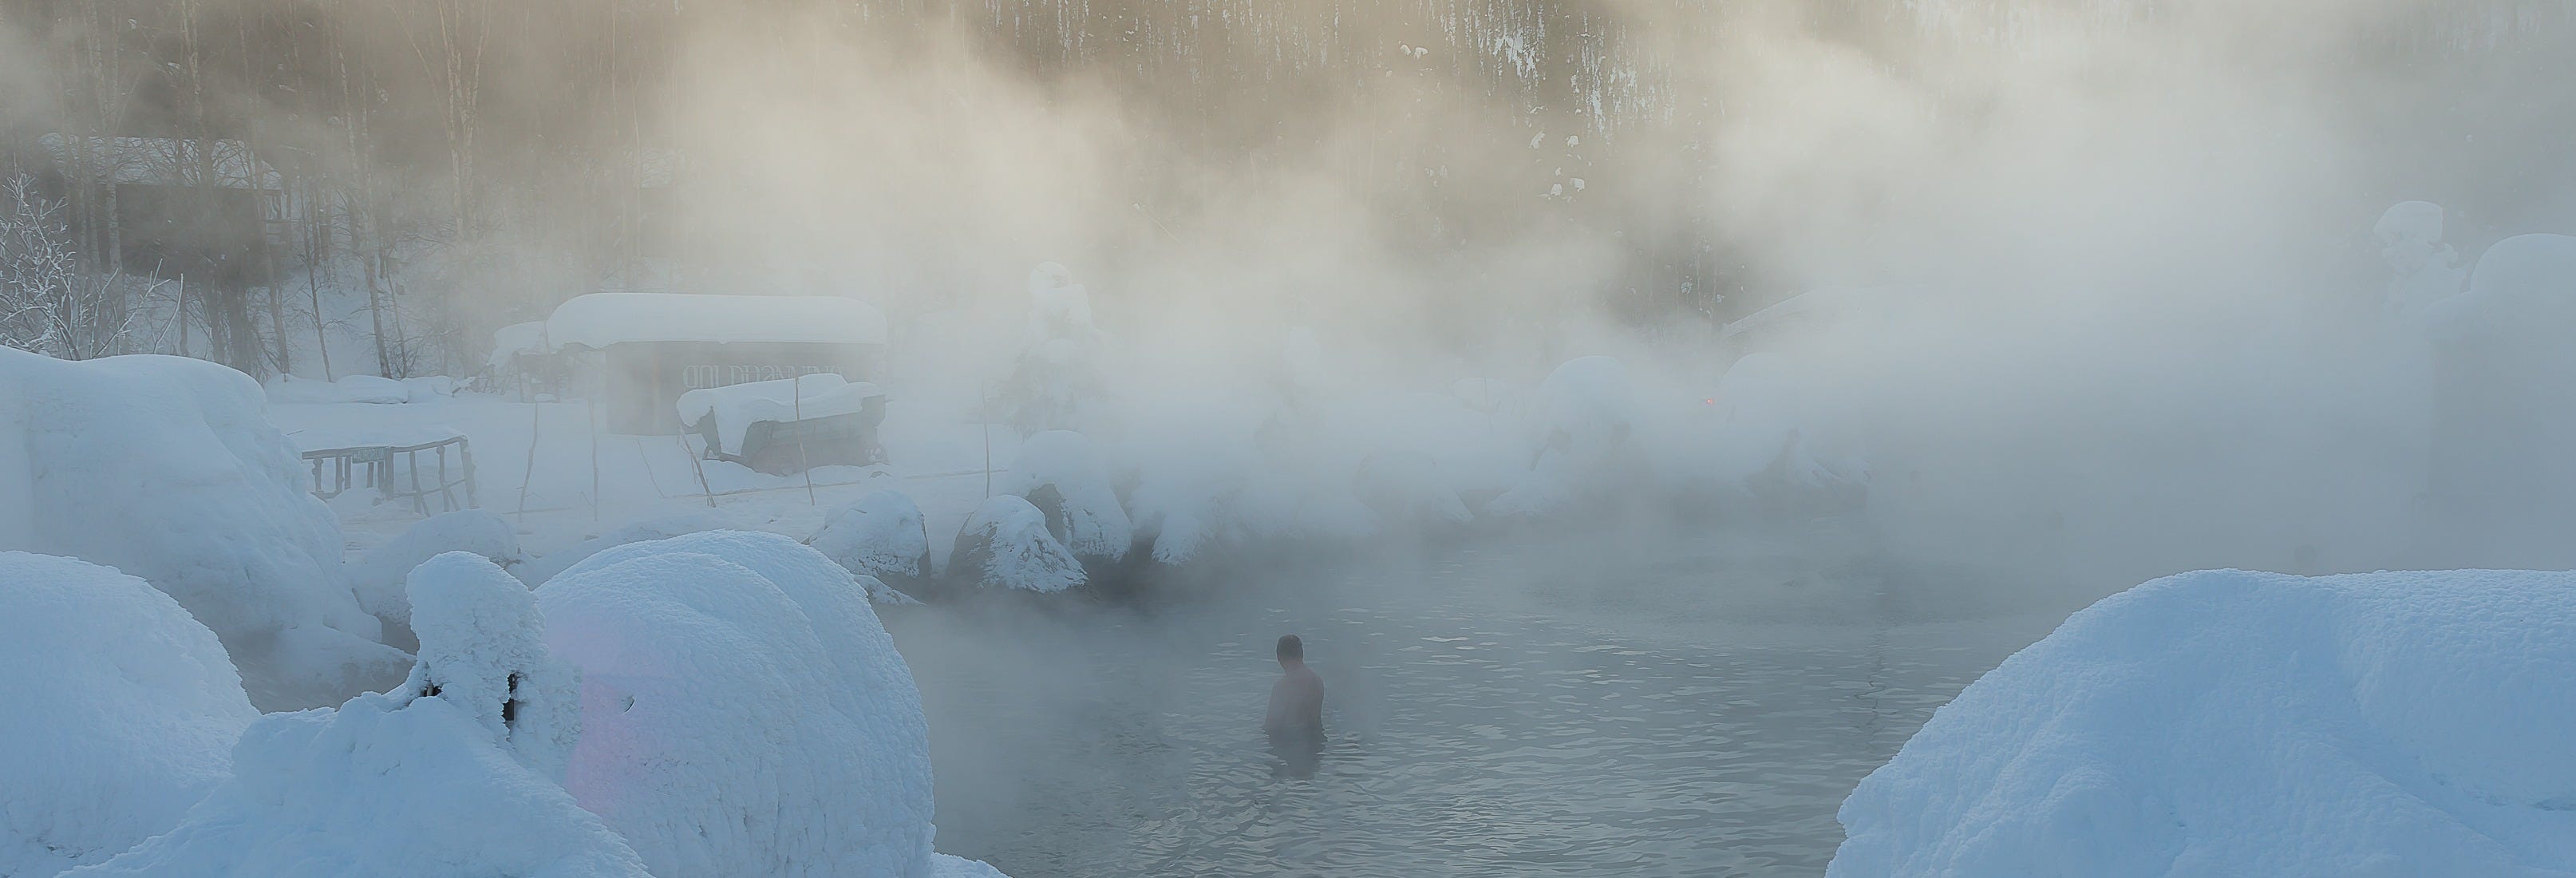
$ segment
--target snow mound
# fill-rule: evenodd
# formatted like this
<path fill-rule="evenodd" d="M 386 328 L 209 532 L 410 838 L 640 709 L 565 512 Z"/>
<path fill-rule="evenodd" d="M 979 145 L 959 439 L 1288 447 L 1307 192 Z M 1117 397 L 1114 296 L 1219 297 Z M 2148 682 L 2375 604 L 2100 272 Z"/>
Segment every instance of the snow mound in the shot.
<path fill-rule="evenodd" d="M 2566 730 L 2576 726 L 2576 574 L 2479 571 L 2368 574 L 2314 579 L 2230 571 L 2186 574 L 2149 583 L 2077 613 L 2048 638 L 2010 658 L 1940 710 L 1892 761 L 1861 783 L 1839 812 L 1848 834 L 1829 871 L 1832 876 L 2035 875 L 2162 876 L 2205 875 L 2576 875 L 2576 750 L 2566 746 Z"/>
<path fill-rule="evenodd" d="M 661 875 L 930 876 L 933 808 L 926 726 L 909 670 L 846 572 L 813 550 L 777 535 L 715 531 L 612 549 L 570 569 L 538 590 L 553 648 L 582 669 L 583 735 L 572 754 L 566 788 L 632 841 L 654 872 Z"/>
<path fill-rule="evenodd" d="M 350 567 L 350 577 L 363 609 L 392 625 L 409 626 L 412 607 L 407 596 L 407 578 L 414 568 L 433 557 L 451 551 L 469 552 L 506 567 L 523 560 L 514 527 L 499 515 L 483 509 L 466 509 L 434 516 L 410 528 L 396 538 L 367 552 L 361 561 Z"/>
<path fill-rule="evenodd" d="M 811 539 L 810 545 L 854 574 L 896 584 L 881 594 L 871 590 L 871 599 L 884 603 L 910 603 L 910 599 L 895 589 L 922 586 L 933 574 L 924 515 L 911 498 L 897 491 L 882 490 L 831 511 L 822 529 Z"/>
<path fill-rule="evenodd" d="M 2539 335 L 2555 346 L 2571 322 L 2576 322 L 2576 237 L 2550 234 L 2525 234 L 2497 242 L 2482 255 L 2469 278 L 2467 291 L 2435 303 L 2426 313 L 2435 338 L 2444 340 L 2500 338 L 2519 341 Z"/>
<path fill-rule="evenodd" d="M 122 356 L 75 363 L 0 348 L 0 547 L 74 557 L 137 575 L 171 596 L 222 639 L 255 704 L 267 710 L 326 704 L 399 680 L 408 659 L 380 642 L 380 623 L 360 606 L 341 569 L 342 537 L 336 517 L 308 492 L 309 472 L 297 453 L 267 420 L 261 390 L 246 375 L 206 361 L 164 356 Z"/>
<path fill-rule="evenodd" d="M 485 559 L 462 551 L 433 557 L 408 578 L 423 655 L 405 684 L 389 693 L 360 695 L 342 706 L 261 717 L 234 749 L 235 776 L 199 802 L 175 828 L 104 864 L 70 873 L 77 876 L 309 876 L 520 875 L 553 878 L 640 878 L 647 874 L 636 852 L 557 784 L 563 761 L 579 729 L 572 671 L 546 651 L 544 624 L 524 586 Z"/>
<path fill-rule="evenodd" d="M 512 573 L 531 587 L 539 586 L 565 570 L 602 551 L 616 546 L 661 539 L 696 532 L 724 529 L 729 526 L 727 520 L 714 512 L 695 512 L 630 524 L 512 568 Z"/>
<path fill-rule="evenodd" d="M 468 551 L 441 553 L 418 566 L 406 577 L 413 625 L 422 643 L 415 666 L 401 690 L 439 696 L 463 708 L 529 770 L 560 784 L 565 759 L 580 733 L 578 687 L 572 667 L 549 654 L 544 641 L 544 623 L 527 588 L 484 557 Z"/>
<path fill-rule="evenodd" d="M 76 560 L 18 552 L 0 552 L 0 680 L 0 743 L 0 875 L 52 875 L 82 863 L 99 862 L 175 825 L 190 806 L 229 775 L 232 746 L 257 715 L 217 637 L 170 598 L 139 579 Z"/>
<path fill-rule="evenodd" d="M 822 372 L 786 379 L 759 381 L 686 391 L 675 402 L 682 423 L 694 425 L 710 415 L 715 418 L 720 448 L 739 453 L 751 424 L 765 421 L 787 423 L 853 414 L 862 411 L 867 400 L 886 396 L 874 383 L 850 382 L 837 373 Z"/>
<path fill-rule="evenodd" d="M 1125 558 L 1136 532 L 1089 440 L 1077 432 L 1062 430 L 1039 432 L 1024 441 L 1008 472 L 1001 476 L 995 490 L 1025 498 L 1045 515 L 1047 529 L 1078 557 L 1113 562 Z"/>
<path fill-rule="evenodd" d="M 992 588 L 1010 588 L 1045 593 L 1060 592 L 1084 583 L 1088 579 L 1075 554 L 1049 532 L 1044 514 L 1022 497 L 1004 494 L 989 498 L 969 515 L 955 542 L 950 561 L 950 577 Z"/>

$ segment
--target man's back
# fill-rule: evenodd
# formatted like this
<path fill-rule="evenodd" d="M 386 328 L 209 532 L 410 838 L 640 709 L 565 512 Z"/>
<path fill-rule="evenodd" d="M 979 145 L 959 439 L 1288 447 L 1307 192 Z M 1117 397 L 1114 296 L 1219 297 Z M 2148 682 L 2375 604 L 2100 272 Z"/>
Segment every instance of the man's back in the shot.
<path fill-rule="evenodd" d="M 1324 695 L 1320 676 L 1300 663 L 1286 668 L 1280 680 L 1274 685 L 1263 730 L 1275 739 L 1292 738 L 1320 741 L 1323 736 L 1322 708 Z"/>

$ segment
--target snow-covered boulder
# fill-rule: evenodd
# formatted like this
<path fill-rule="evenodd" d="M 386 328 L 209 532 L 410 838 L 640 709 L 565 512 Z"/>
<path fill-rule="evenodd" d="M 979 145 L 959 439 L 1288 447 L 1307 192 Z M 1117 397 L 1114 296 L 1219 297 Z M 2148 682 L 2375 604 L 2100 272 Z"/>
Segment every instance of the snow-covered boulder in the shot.
<path fill-rule="evenodd" d="M 926 725 L 908 668 L 846 571 L 810 548 L 774 534 L 710 532 L 604 550 L 538 590 L 553 649 L 582 670 L 583 734 L 571 757 L 567 789 L 631 840 L 656 875 L 932 876 L 933 807 Z"/>
<path fill-rule="evenodd" d="M 2471 876 L 2576 874 L 2576 755 L 2566 731 L 2576 727 L 2576 574 L 2479 571 L 2367 574 L 2316 579 L 2230 571 L 2187 574 L 2150 582 L 2078 613 L 2047 638 L 2013 656 L 1943 707 L 1891 762 L 1860 783 L 1839 812 L 1848 836 L 1829 869 L 1830 876 L 2070 875 L 2117 876 L 2279 875 Z"/>
<path fill-rule="evenodd" d="M 406 655 L 380 643 L 380 622 L 361 607 L 342 570 L 343 541 L 337 518 L 308 491 L 309 469 L 266 417 L 263 393 L 247 376 L 216 364 L 187 358 L 139 355 L 71 362 L 0 348 L 0 548 L 76 557 L 142 578 L 171 596 L 222 639 L 255 705 L 272 710 L 326 704 L 397 681 L 409 663 Z"/>
<path fill-rule="evenodd" d="M 554 878 L 640 878 L 648 874 L 636 852 L 558 784 L 565 755 L 578 731 L 573 676 L 545 647 L 544 623 L 524 586 L 486 560 L 467 552 L 438 556 L 411 573 L 409 587 L 423 655 L 406 682 L 389 693 L 360 695 L 342 706 L 266 716 L 251 725 L 234 751 L 235 776 L 200 801 L 175 828 L 104 864 L 70 873 L 77 876 L 344 878 L 348 876 L 521 875 Z"/>
<path fill-rule="evenodd" d="M 523 561 L 515 530 L 502 516 L 484 509 L 467 509 L 437 515 L 418 523 L 392 540 L 374 548 L 348 569 L 361 606 L 387 624 L 388 640 L 399 644 L 408 634 L 411 612 L 406 583 L 411 570 L 434 556 L 453 551 L 471 552 L 506 568 Z"/>
<path fill-rule="evenodd" d="M 999 478 L 995 490 L 1025 498 L 1045 515 L 1047 529 L 1079 558 L 1109 562 L 1123 560 L 1134 540 L 1134 528 L 1112 487 L 1107 471 L 1087 438 L 1073 431 L 1053 430 L 1036 434 L 1025 440 L 1008 471 Z"/>
<path fill-rule="evenodd" d="M 703 511 L 632 523 L 558 551 L 546 554 L 511 568 L 511 572 L 531 587 L 539 586 L 565 570 L 601 551 L 621 545 L 662 539 L 697 532 L 723 529 L 729 526 L 727 520 L 716 513 Z"/>
<path fill-rule="evenodd" d="M 230 774 L 232 746 L 257 715 L 217 637 L 168 597 L 137 578 L 76 560 L 18 552 L 0 552 L 0 697 L 0 824 L 0 876 L 50 876 L 73 866 L 102 861 L 176 825 L 187 809 Z"/>
<path fill-rule="evenodd" d="M 927 584 L 933 573 L 924 515 L 910 497 L 897 491 L 881 490 L 830 512 L 821 530 L 808 543 L 853 574 L 876 579 L 891 587 L 882 593 L 871 591 L 871 599 L 883 603 L 908 603 L 901 590 L 915 589 Z"/>
<path fill-rule="evenodd" d="M 1045 515 L 1020 496 L 1004 494 L 989 498 L 969 515 L 954 544 L 947 575 L 952 579 L 985 587 L 1015 589 L 1045 593 L 1061 592 L 1088 581 L 1086 574 L 1074 554 L 1049 531 Z"/>

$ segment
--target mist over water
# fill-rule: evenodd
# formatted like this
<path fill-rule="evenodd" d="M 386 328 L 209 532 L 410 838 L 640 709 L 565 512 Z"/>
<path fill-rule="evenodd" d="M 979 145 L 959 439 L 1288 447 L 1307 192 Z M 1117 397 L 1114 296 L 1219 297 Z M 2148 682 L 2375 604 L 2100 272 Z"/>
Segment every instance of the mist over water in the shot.
<path fill-rule="evenodd" d="M 1038 874 L 1384 875 L 1519 874 L 1749 875 L 1818 873 L 1842 836 L 1832 812 L 1855 781 L 1889 757 L 1935 708 L 2002 656 L 2044 632 L 2049 620 L 1897 606 L 1886 595 L 1925 583 L 1857 556 L 1847 521 L 1747 535 L 1686 537 L 1651 529 L 1356 557 L 1217 578 L 1226 593 L 1155 609 L 987 607 L 969 614 L 892 614 L 889 622 L 924 688 L 941 788 L 943 846 Z M 1259 740 L 1272 638 L 1298 632 L 1326 683 L 1330 745 L 1310 778 L 1270 754 Z"/>
<path fill-rule="evenodd" d="M 39 176 L 71 214 L 98 213 L 63 136 L 241 140 L 275 168 L 305 244 L 241 272 L 184 217 L 153 227 L 154 268 L 85 256 L 88 276 L 151 275 L 105 352 L 168 352 L 218 359 L 255 376 L 474 373 L 495 330 L 597 289 L 856 296 L 888 312 L 892 434 L 980 429 L 1031 337 L 1030 267 L 1059 262 L 1088 288 L 1099 384 L 1079 422 L 1130 503 L 1203 468 L 1342 487 L 1368 481 L 1371 442 L 1431 456 L 1444 433 L 1406 419 L 1490 384 L 1523 399 L 1563 362 L 1615 357 L 1638 401 L 1632 451 L 1571 518 L 1463 539 L 1253 540 L 1252 558 L 1130 606 L 969 604 L 887 614 L 931 714 L 942 848 L 1028 875 L 1774 874 L 1819 871 L 1840 839 L 1833 806 L 1969 680 L 2089 601 L 2156 576 L 2218 566 L 2319 573 L 2425 566 L 2569 566 L 2576 506 L 2484 491 L 2530 470 L 2479 435 L 2576 436 L 2538 421 L 2576 382 L 2563 357 L 2464 372 L 2422 315 L 2391 308 L 2380 213 L 2401 200 L 2438 202 L 2462 275 L 2499 239 L 2576 231 L 2576 11 L 2527 0 L 1612 1 L 1608 0 L 867 0 L 748 4 L 22 0 L 0 6 L 0 176 Z M 1832 516 L 1766 503 L 1725 468 L 1755 397 L 1788 434 L 1863 463 L 1865 498 Z M 1327 681 L 1333 742 L 1314 778 L 1278 777 L 1258 738 L 1272 637 L 1300 633 Z M 1484 406 L 1490 435 L 1520 431 L 1519 412 Z M 1498 456 L 1517 475 L 1537 442 Z M 1798 314 L 1738 323 L 1797 298 Z"/>

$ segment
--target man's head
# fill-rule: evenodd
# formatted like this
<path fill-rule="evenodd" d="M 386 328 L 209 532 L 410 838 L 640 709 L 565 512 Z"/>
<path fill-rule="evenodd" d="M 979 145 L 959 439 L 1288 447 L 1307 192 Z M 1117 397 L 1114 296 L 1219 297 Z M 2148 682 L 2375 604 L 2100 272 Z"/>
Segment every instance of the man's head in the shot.
<path fill-rule="evenodd" d="M 1303 659 L 1303 647 L 1301 639 L 1295 634 L 1282 635 L 1277 642 L 1276 653 L 1279 662 L 1284 665 L 1299 664 Z"/>

